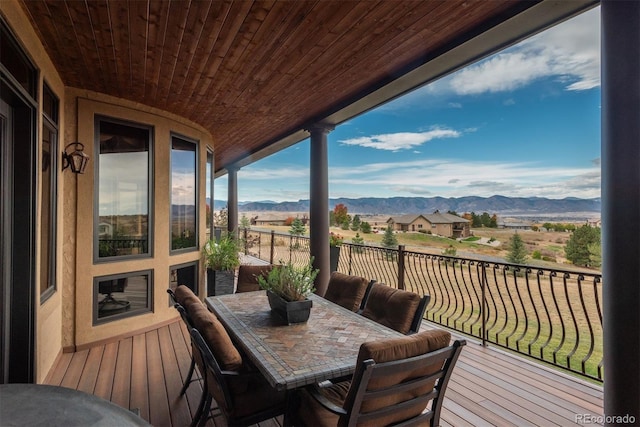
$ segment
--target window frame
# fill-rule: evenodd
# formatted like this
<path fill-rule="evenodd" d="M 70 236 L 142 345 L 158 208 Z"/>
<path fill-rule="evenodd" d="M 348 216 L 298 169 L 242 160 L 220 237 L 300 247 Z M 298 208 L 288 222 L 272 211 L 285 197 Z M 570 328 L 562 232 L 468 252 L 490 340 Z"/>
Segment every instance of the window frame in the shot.
<path fill-rule="evenodd" d="M 59 128 L 58 124 L 59 114 L 59 99 L 45 81 L 43 84 L 43 101 L 46 95 L 50 96 L 53 103 L 52 117 L 46 113 L 43 105 L 42 111 L 43 123 L 42 122 L 43 129 L 42 136 L 44 136 L 44 128 L 46 128 L 52 136 L 50 143 L 50 157 L 48 167 L 50 171 L 49 194 L 49 208 L 48 265 L 48 287 L 44 290 L 39 286 L 40 294 L 40 304 L 42 304 L 57 292 L 57 241 L 58 237 L 57 222 L 58 214 L 57 216 L 58 198 L 57 192 L 58 184 L 58 153 L 60 152 L 59 141 Z M 40 237 L 40 257 L 42 257 L 42 234 Z M 42 258 L 40 261 L 40 275 L 42 278 Z M 40 232 L 41 234 L 43 229 L 42 224 L 43 219 L 41 215 L 40 219 L 41 223 Z M 43 189 L 41 188 L 40 200 L 43 204 L 42 195 Z M 40 161 L 44 163 L 44 158 L 41 154 Z M 40 154 L 44 153 L 41 145 Z M 42 164 L 40 169 L 44 169 L 44 164 Z M 42 173 L 39 178 L 42 180 Z"/>
<path fill-rule="evenodd" d="M 154 126 L 137 122 L 124 120 L 113 117 L 96 114 L 94 118 L 94 151 L 96 158 L 94 162 L 94 195 L 93 199 L 94 207 L 93 230 L 93 260 L 94 264 L 117 262 L 139 259 L 146 259 L 153 258 L 154 254 L 154 229 L 155 209 L 154 200 L 155 186 L 154 175 L 155 163 L 154 158 L 155 130 Z M 147 243 L 148 249 L 146 253 L 105 257 L 99 257 L 99 230 L 100 220 L 99 203 L 100 169 L 99 165 L 100 147 L 100 122 L 108 122 L 114 124 L 147 130 L 149 138 L 148 151 L 148 168 L 147 181 L 148 185 L 147 204 L 148 208 L 147 229 Z"/>
<path fill-rule="evenodd" d="M 199 295 L 199 261 L 194 261 L 188 262 L 172 265 L 169 268 L 169 285 L 167 289 L 173 289 L 171 286 L 171 274 L 173 270 L 177 270 L 182 268 L 193 267 L 195 275 L 194 276 L 195 279 L 194 284 L 195 289 L 190 289 L 195 293 L 193 294 Z M 169 302 L 169 306 L 173 306 L 173 302 L 169 296 L 168 298 Z"/>
<path fill-rule="evenodd" d="M 200 209 L 199 184 L 200 169 L 199 164 L 200 157 L 199 153 L 200 143 L 198 140 L 173 132 L 170 133 L 169 154 L 169 198 L 170 206 L 174 205 L 172 197 L 173 191 L 173 171 L 172 167 L 173 161 L 173 142 L 175 137 L 189 143 L 194 144 L 195 149 L 194 152 L 195 156 L 194 163 L 195 168 L 194 173 L 195 211 L 194 223 L 195 245 L 188 247 L 173 249 L 172 229 L 173 219 L 173 209 L 170 207 L 169 218 L 169 249 L 170 255 L 198 251 L 199 249 L 199 222 L 198 218 Z"/>
<path fill-rule="evenodd" d="M 146 269 L 137 271 L 99 276 L 93 278 L 92 318 L 93 320 L 92 325 L 97 326 L 119 320 L 138 316 L 154 312 L 154 282 L 153 269 Z M 132 278 L 137 276 L 147 276 L 147 306 L 141 309 L 128 310 L 105 317 L 101 318 L 98 317 L 98 305 L 100 297 L 99 288 L 99 283 L 102 281 Z"/>

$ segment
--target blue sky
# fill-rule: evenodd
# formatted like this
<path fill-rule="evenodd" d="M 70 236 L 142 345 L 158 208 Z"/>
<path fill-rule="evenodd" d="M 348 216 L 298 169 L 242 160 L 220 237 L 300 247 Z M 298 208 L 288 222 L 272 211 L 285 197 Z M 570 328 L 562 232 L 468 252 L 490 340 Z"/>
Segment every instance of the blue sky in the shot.
<path fill-rule="evenodd" d="M 502 195 L 516 197 L 538 196 L 558 199 L 566 197 L 594 198 L 600 195 L 600 10 L 596 8 L 376 109 L 342 124 L 329 134 L 329 196 L 354 198 L 403 196 L 448 197 Z M 309 139 L 241 169 L 238 173 L 238 200 L 243 201 L 293 201 L 309 198 Z M 227 200 L 227 178 L 222 177 L 215 180 L 214 199 Z"/>

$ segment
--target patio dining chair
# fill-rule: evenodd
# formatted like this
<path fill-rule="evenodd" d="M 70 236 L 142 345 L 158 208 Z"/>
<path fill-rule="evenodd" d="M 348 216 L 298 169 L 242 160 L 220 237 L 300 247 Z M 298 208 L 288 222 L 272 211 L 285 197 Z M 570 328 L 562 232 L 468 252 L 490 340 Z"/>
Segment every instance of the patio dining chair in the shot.
<path fill-rule="evenodd" d="M 450 335 L 447 331 L 434 329 L 409 336 L 361 344 L 353 380 L 334 384 L 328 387 L 309 386 L 299 393 L 292 415 L 287 414 L 296 426 L 333 427 L 342 426 L 376 427 L 393 425 L 412 426 L 438 426 L 443 401 L 448 382 L 465 340 L 457 340 L 450 345 Z"/>
<path fill-rule="evenodd" d="M 210 408 L 214 399 L 225 418 L 229 426 L 248 426 L 284 414 L 286 405 L 286 396 L 284 392 L 276 391 L 255 367 L 246 362 L 234 345 L 225 329 L 212 313 L 203 306 L 191 314 L 196 327 L 191 329 L 192 346 L 199 356 L 195 359 L 201 374 L 205 378 L 202 398 L 191 426 L 204 425 L 209 417 Z"/>
<path fill-rule="evenodd" d="M 331 273 L 326 292 L 324 298 L 337 304 L 351 311 L 356 312 L 364 307 L 366 302 L 364 298 L 367 293 L 367 289 L 376 281 L 374 280 L 369 281 L 363 277 L 353 275 L 349 275 L 335 271 Z"/>
<path fill-rule="evenodd" d="M 273 268 L 273 264 L 259 265 L 255 265 L 243 264 L 239 266 L 236 293 L 257 291 L 261 289 L 258 282 L 258 277 L 262 276 L 266 277 Z"/>
<path fill-rule="evenodd" d="M 418 332 L 428 303 L 430 299 L 429 295 L 420 296 L 413 292 L 392 288 L 382 283 L 374 283 L 369 289 L 364 308 L 360 313 L 364 316 L 381 324 L 404 334 L 413 334 Z"/>
<path fill-rule="evenodd" d="M 192 320 L 190 316 L 188 307 L 194 304 L 198 304 L 203 305 L 199 298 L 195 295 L 191 289 L 184 285 L 179 285 L 175 291 L 167 288 L 167 292 L 171 298 L 175 308 L 179 311 L 180 315 L 188 330 L 194 327 Z M 196 361 L 195 361 L 193 352 L 192 352 L 189 370 L 180 391 L 180 396 L 184 395 L 191 382 L 194 381 L 193 376 L 195 372 Z M 179 306 L 184 309 L 180 311 Z"/>

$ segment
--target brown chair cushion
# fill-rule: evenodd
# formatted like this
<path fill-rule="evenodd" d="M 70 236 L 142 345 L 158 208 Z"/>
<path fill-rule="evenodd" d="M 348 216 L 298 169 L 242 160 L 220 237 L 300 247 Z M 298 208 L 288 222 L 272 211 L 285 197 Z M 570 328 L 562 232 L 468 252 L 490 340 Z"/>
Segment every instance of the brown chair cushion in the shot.
<path fill-rule="evenodd" d="M 448 346 L 451 339 L 450 333 L 444 330 L 433 329 L 404 337 L 382 341 L 364 343 L 360 348 L 356 369 L 355 378 L 362 369 L 362 362 L 371 358 L 377 363 L 405 359 L 435 351 Z M 436 372 L 442 368 L 442 364 L 422 366 L 418 369 L 401 371 L 394 375 L 370 380 L 367 389 L 372 390 L 382 389 L 390 386 L 408 381 L 414 378 L 431 374 Z M 415 391 L 396 394 L 364 402 L 361 408 L 361 412 L 365 413 L 402 402 L 431 391 L 435 384 L 435 380 Z M 425 410 L 427 404 L 421 405 L 417 404 L 409 407 L 403 411 L 377 419 L 371 426 L 391 424 L 417 416 Z M 354 398 L 357 390 L 351 388 L 345 399 L 345 406 L 350 405 Z"/>
<path fill-rule="evenodd" d="M 273 267 L 270 263 L 269 265 L 240 265 L 238 272 L 237 293 L 257 291 L 261 289 L 258 283 L 257 277 L 262 276 L 266 277 Z"/>
<path fill-rule="evenodd" d="M 354 312 L 358 310 L 368 285 L 368 281 L 362 277 L 344 274 L 339 272 L 332 272 L 330 278 L 327 290 L 324 297 L 328 300 L 337 304 Z"/>
<path fill-rule="evenodd" d="M 218 320 L 203 304 L 198 305 L 193 304 L 189 313 L 195 327 L 202 335 L 220 366 L 222 370 L 238 371 L 241 370 L 243 363 L 242 357 L 232 342 L 228 334 L 221 323 Z"/>
<path fill-rule="evenodd" d="M 339 415 L 331 412 L 327 410 L 316 401 L 306 390 L 302 390 L 299 395 L 300 401 L 297 415 L 298 419 L 303 420 L 304 425 L 318 427 L 333 427 L 338 426 L 339 420 Z M 349 389 L 351 381 L 343 381 L 327 387 L 318 388 L 319 393 L 337 406 L 342 407 Z"/>
<path fill-rule="evenodd" d="M 196 300 L 201 303 L 199 299 L 193 292 L 190 288 L 184 285 L 179 285 L 174 291 L 175 299 L 176 297 L 177 302 L 181 305 L 188 311 L 188 306 Z"/>
<path fill-rule="evenodd" d="M 413 292 L 396 289 L 381 283 L 375 283 L 372 288 L 362 315 L 381 324 L 404 334 L 407 334 L 410 330 L 412 321 L 421 299 L 419 295 Z"/>
<path fill-rule="evenodd" d="M 378 363 L 404 359 L 431 352 L 448 346 L 451 338 L 450 333 L 443 330 L 434 329 L 403 337 L 388 340 L 365 343 L 361 345 L 358 358 L 355 377 L 360 375 L 363 361 L 371 359 Z M 300 395 L 300 406 L 297 415 L 305 425 L 323 427 L 346 425 L 346 419 L 340 420 L 339 416 L 323 408 L 305 389 Z M 350 407 L 357 391 L 355 387 L 351 387 L 351 381 L 344 381 L 317 390 L 327 399 L 338 406 L 346 408 Z M 395 376 L 371 381 L 368 385 L 368 390 L 379 389 L 410 380 L 416 377 L 436 372 L 442 366 L 424 366 L 419 369 L 400 372 Z M 364 403 L 360 411 L 364 413 L 408 400 L 418 395 L 425 394 L 434 388 L 434 383 L 426 385 L 415 393 L 393 395 Z M 392 424 L 416 416 L 426 409 L 426 405 L 415 405 L 406 409 L 402 412 L 376 418 L 374 422 L 357 424 L 361 427 L 375 427 Z"/>

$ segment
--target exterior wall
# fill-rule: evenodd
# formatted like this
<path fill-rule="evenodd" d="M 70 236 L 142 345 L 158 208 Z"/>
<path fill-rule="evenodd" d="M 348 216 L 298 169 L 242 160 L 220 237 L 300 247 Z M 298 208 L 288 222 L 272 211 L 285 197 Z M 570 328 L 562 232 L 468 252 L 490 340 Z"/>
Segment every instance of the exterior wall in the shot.
<path fill-rule="evenodd" d="M 58 196 L 57 227 L 58 233 L 56 253 L 57 265 L 55 278 L 57 291 L 43 303 L 36 304 L 36 356 L 35 377 L 37 382 L 42 382 L 62 350 L 61 342 L 62 326 L 62 306 L 64 283 L 61 265 L 62 240 L 64 239 L 62 206 L 64 202 L 65 179 L 58 168 Z M 38 153 L 41 149 L 41 132 L 43 124 L 42 115 L 42 88 L 45 81 L 60 101 L 60 111 L 58 135 L 60 149 L 64 147 L 64 116 L 63 106 L 64 100 L 64 84 L 43 47 L 22 9 L 15 0 L 1 0 L 0 5 L 0 12 L 16 36 L 25 51 L 39 71 L 38 91 L 39 95 L 37 125 L 39 130 Z M 36 278 L 35 283 L 39 285 L 40 247 L 36 243 Z M 42 209 L 39 199 L 36 208 L 36 218 L 40 218 Z M 41 177 L 37 176 L 37 193 L 41 195 Z M 42 226 L 39 222 L 36 226 L 36 237 L 42 233 Z M 36 298 L 40 300 L 38 291 Z M 37 171 L 42 170 L 38 166 Z"/>
<path fill-rule="evenodd" d="M 37 123 L 40 136 L 42 127 L 42 88 L 44 81 L 59 99 L 58 148 L 60 152 L 69 142 L 82 141 L 91 160 L 85 175 L 76 175 L 68 171 L 61 172 L 61 161 L 59 157 L 57 200 L 56 292 L 44 302 L 36 305 L 36 382 L 43 382 L 51 368 L 64 349 L 73 349 L 95 342 L 130 333 L 176 317 L 177 313 L 169 305 L 166 290 L 169 285 L 169 266 L 200 260 L 200 249 L 170 256 L 170 210 L 170 133 L 174 132 L 199 141 L 199 224 L 205 224 L 206 149 L 213 146 L 210 135 L 201 127 L 184 119 L 159 110 L 97 93 L 71 88 L 66 88 L 22 9 L 15 0 L 2 0 L 0 4 L 0 12 L 39 71 L 39 109 Z M 154 173 L 153 199 L 154 205 L 150 210 L 154 217 L 153 242 L 153 258 L 93 264 L 93 222 L 94 178 L 93 169 L 98 159 L 93 151 L 95 114 L 151 125 L 154 129 L 153 169 Z M 92 327 L 94 302 L 93 289 L 93 277 L 139 270 L 153 270 L 153 312 Z M 35 283 L 39 283 L 40 248 L 36 244 Z M 204 295 L 204 273 L 200 265 L 200 289 Z M 199 227 L 199 242 L 205 242 L 205 227 Z M 36 225 L 36 236 L 40 235 L 44 229 L 40 223 Z M 41 193 L 41 178 L 37 177 L 37 193 Z M 36 218 L 40 218 L 41 207 L 38 200 Z M 37 145 L 40 152 L 41 139 Z"/>
<path fill-rule="evenodd" d="M 174 132 L 199 142 L 199 224 L 205 224 L 205 193 L 206 149 L 213 146 L 210 135 L 202 128 L 179 117 L 155 109 L 97 93 L 67 87 L 66 103 L 69 128 L 77 128 L 77 135 L 71 139 L 85 143 L 85 151 L 91 158 L 86 174 L 77 176 L 77 207 L 71 209 L 68 216 L 77 216 L 75 253 L 70 253 L 72 244 L 65 248 L 65 259 L 75 260 L 75 298 L 65 299 L 65 312 L 75 313 L 75 331 L 70 327 L 65 329 L 64 341 L 66 345 L 83 346 L 95 342 L 130 333 L 176 317 L 177 313 L 169 304 L 166 290 L 169 286 L 169 266 L 201 260 L 201 251 L 197 250 L 170 255 L 170 208 L 171 204 L 170 173 L 170 134 Z M 152 239 L 149 245 L 152 257 L 119 261 L 94 263 L 93 248 L 94 226 L 93 222 L 96 185 L 94 171 L 99 156 L 94 152 L 94 119 L 97 115 L 153 126 L 153 184 L 151 188 L 153 204 L 148 211 L 153 219 Z M 93 326 L 93 310 L 94 306 L 93 283 L 95 277 L 150 269 L 153 273 L 152 288 L 152 312 Z M 204 269 L 200 263 L 199 270 L 200 292 L 204 295 Z M 205 227 L 199 227 L 200 246 L 205 242 L 206 232 Z"/>
<path fill-rule="evenodd" d="M 430 229 L 432 233 L 440 236 L 451 237 L 453 236 L 453 229 L 452 224 L 434 224 L 429 226 L 428 230 Z"/>
<path fill-rule="evenodd" d="M 409 225 L 408 224 L 407 231 L 416 232 L 423 230 L 428 231 L 430 228 L 430 224 L 427 220 L 422 217 L 419 217 Z"/>

